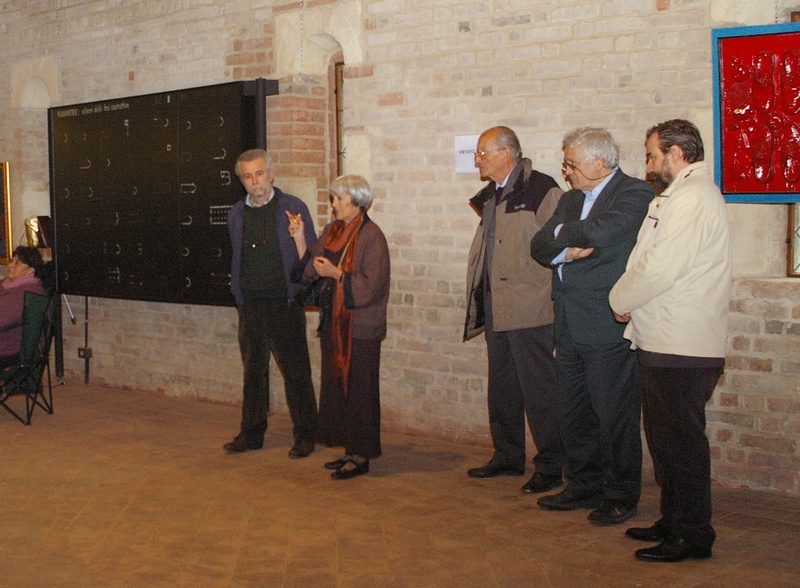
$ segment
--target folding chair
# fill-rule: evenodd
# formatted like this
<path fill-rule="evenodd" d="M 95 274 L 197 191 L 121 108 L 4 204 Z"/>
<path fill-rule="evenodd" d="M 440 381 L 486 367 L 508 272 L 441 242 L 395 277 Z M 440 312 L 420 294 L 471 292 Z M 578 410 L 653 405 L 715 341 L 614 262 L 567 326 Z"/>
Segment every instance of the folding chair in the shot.
<path fill-rule="evenodd" d="M 58 297 L 25 292 L 22 325 L 23 330 L 22 343 L 18 360 L 15 365 L 0 371 L 0 405 L 17 419 L 25 425 L 29 425 L 36 405 L 49 414 L 53 414 L 52 390 L 49 363 L 49 354 L 53 331 L 53 301 Z M 24 417 L 9 405 L 9 400 L 18 395 L 25 395 L 25 408 Z M 47 374 L 47 390 L 45 391 L 42 380 L 45 370 Z"/>

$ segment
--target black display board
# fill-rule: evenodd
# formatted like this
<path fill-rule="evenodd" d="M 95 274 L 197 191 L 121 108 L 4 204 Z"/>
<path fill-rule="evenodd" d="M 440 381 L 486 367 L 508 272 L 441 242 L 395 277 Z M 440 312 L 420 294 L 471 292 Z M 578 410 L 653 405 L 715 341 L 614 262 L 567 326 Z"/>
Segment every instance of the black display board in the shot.
<path fill-rule="evenodd" d="M 226 221 L 229 208 L 245 194 L 233 170 L 237 156 L 244 150 L 256 147 L 266 148 L 265 96 L 277 94 L 278 81 L 258 79 L 49 109 L 51 211 L 54 223 L 54 255 L 59 293 L 136 300 L 231 306 L 234 302 L 229 290 L 230 248 Z"/>

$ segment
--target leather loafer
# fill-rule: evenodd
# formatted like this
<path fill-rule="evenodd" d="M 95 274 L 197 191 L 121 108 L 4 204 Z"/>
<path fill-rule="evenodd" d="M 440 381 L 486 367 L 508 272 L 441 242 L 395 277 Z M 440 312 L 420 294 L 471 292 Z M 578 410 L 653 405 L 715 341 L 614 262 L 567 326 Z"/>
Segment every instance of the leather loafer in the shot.
<path fill-rule="evenodd" d="M 368 459 L 360 463 L 351 459 L 346 460 L 344 465 L 331 474 L 331 478 L 335 480 L 341 480 L 350 479 L 365 474 L 369 471 L 369 461 Z M 350 463 L 355 466 L 352 468 L 345 469 L 345 465 Z"/>
<path fill-rule="evenodd" d="M 231 454 L 241 453 L 247 451 L 261 449 L 263 446 L 263 438 L 259 440 L 248 440 L 245 436 L 240 433 L 230 442 L 223 445 L 223 449 L 226 453 Z"/>
<path fill-rule="evenodd" d="M 566 511 L 580 509 L 598 509 L 602 502 L 602 497 L 594 494 L 578 494 L 573 492 L 568 485 L 565 489 L 558 493 L 545 496 L 538 499 L 537 503 L 542 509 L 547 510 Z"/>
<path fill-rule="evenodd" d="M 296 459 L 305 458 L 313 452 L 315 448 L 315 444 L 313 441 L 303 440 L 299 440 L 294 443 L 288 454 L 289 458 Z"/>
<path fill-rule="evenodd" d="M 339 459 L 332 461 L 324 463 L 324 468 L 330 470 L 337 470 L 343 466 L 347 462 L 347 458 L 339 458 Z"/>
<path fill-rule="evenodd" d="M 643 561 L 672 563 L 682 561 L 686 559 L 706 559 L 711 557 L 712 553 L 710 547 L 701 547 L 691 545 L 681 538 L 668 538 L 658 545 L 653 547 L 638 550 L 634 553 L 637 559 Z"/>
<path fill-rule="evenodd" d="M 656 523 L 649 527 L 633 527 L 626 530 L 625 535 L 630 538 L 641 541 L 654 542 L 662 542 L 667 536 L 667 530 L 665 525 L 659 520 Z"/>
<path fill-rule="evenodd" d="M 520 476 L 524 475 L 524 466 L 520 467 L 514 467 L 495 461 L 490 461 L 483 466 L 469 469 L 467 472 L 467 476 L 474 478 L 489 478 L 499 476 Z"/>
<path fill-rule="evenodd" d="M 523 493 L 540 493 L 549 491 L 561 485 L 563 481 L 561 476 L 542 474 L 537 472 L 533 474 L 529 481 L 524 484 L 521 489 Z"/>
<path fill-rule="evenodd" d="M 599 526 L 607 526 L 619 524 L 635 516 L 637 511 L 636 507 L 629 507 L 620 501 L 610 500 L 604 500 L 598 509 L 591 512 L 588 516 L 588 520 L 592 523 Z"/>

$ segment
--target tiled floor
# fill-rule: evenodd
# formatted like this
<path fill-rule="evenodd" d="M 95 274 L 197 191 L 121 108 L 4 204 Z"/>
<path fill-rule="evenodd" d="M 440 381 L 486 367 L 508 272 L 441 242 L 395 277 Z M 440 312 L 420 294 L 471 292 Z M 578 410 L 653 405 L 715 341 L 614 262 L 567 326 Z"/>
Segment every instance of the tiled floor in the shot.
<path fill-rule="evenodd" d="M 623 527 L 597 528 L 586 522 L 586 511 L 555 513 L 538 510 L 534 498 L 518 491 L 525 478 L 468 479 L 464 470 L 485 460 L 489 450 L 391 434 L 384 435 L 384 453 L 366 477 L 333 482 L 321 464 L 338 456 L 336 450 L 320 448 L 304 461 L 286 458 L 291 436 L 287 417 L 273 417 L 264 450 L 236 456 L 225 455 L 220 448 L 237 431 L 239 408 L 77 384 L 56 388 L 56 414 L 35 413 L 32 426 L 25 427 L 0 413 L 0 587 L 201 587 L 205 586 L 310 587 L 347 586 L 460 587 L 739 586 L 771 588 L 800 585 L 800 498 L 715 486 L 715 521 L 718 537 L 713 559 L 672 564 L 637 563 L 632 552 L 642 545 L 623 537 Z M 655 519 L 657 488 L 648 480 L 635 523 L 648 523 Z"/>

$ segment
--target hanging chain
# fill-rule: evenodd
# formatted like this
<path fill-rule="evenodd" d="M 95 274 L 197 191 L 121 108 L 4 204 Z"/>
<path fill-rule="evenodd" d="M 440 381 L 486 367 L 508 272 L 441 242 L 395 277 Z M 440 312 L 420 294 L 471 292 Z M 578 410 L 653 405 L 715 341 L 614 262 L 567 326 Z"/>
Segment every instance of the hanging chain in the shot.
<path fill-rule="evenodd" d="M 304 45 L 305 41 L 304 24 L 305 0 L 301 0 L 300 9 L 299 27 L 300 31 L 300 71 L 303 72 L 304 70 Z"/>
<path fill-rule="evenodd" d="M 62 62 L 62 36 L 63 34 L 61 12 L 61 1 L 57 0 L 55 3 L 55 17 L 56 21 L 55 26 L 55 51 L 57 70 L 57 77 L 60 93 Z"/>

